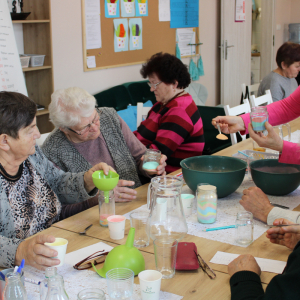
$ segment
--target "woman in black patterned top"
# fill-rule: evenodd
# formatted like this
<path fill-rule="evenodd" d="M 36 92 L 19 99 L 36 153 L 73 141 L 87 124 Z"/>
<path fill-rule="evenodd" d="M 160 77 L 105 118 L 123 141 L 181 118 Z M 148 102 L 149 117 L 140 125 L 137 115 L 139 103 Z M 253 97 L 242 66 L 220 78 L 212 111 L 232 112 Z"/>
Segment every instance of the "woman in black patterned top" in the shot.
<path fill-rule="evenodd" d="M 60 260 L 50 258 L 57 255 L 56 251 L 43 246 L 45 242 L 54 242 L 55 238 L 49 235 L 39 235 L 30 239 L 25 239 L 49 227 L 59 219 L 64 204 L 78 203 L 94 196 L 97 192 L 92 180 L 92 173 L 102 168 L 106 174 L 109 169 L 114 170 L 104 163 L 100 163 L 86 172 L 76 173 L 67 173 L 58 169 L 45 157 L 35 141 L 41 136 L 36 125 L 36 104 L 27 97 L 21 94 L 12 92 L 0 92 L 0 225 L 0 267 L 11 267 L 15 265 L 20 265 L 22 259 L 25 259 L 26 264 L 42 270 L 48 267 L 58 265 Z"/>

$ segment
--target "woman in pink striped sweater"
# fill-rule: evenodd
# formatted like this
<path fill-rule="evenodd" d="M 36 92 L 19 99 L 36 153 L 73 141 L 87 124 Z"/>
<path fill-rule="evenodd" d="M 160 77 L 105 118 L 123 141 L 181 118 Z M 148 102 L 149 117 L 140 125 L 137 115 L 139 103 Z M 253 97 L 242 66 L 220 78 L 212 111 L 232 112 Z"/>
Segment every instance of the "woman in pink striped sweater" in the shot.
<path fill-rule="evenodd" d="M 141 73 L 144 78 L 149 78 L 149 86 L 154 93 L 157 101 L 149 112 L 146 120 L 142 122 L 138 129 L 134 133 L 141 142 L 148 148 L 157 149 L 167 156 L 167 161 L 166 172 L 169 173 L 180 168 L 180 160 L 190 157 L 202 155 L 204 144 L 204 136 L 202 120 L 197 107 L 191 96 L 184 90 L 190 83 L 190 75 L 185 65 L 177 58 L 170 54 L 157 53 L 151 57 L 141 69 Z"/>

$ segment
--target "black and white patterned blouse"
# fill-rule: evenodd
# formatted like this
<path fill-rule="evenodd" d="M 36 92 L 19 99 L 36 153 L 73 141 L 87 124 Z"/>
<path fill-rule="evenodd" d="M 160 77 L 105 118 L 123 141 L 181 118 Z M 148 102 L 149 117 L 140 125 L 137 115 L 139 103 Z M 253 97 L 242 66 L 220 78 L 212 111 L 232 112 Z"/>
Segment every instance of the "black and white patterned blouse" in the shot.
<path fill-rule="evenodd" d="M 16 181 L 10 180 L 1 174 L 3 182 L 2 184 L 10 204 L 15 226 L 16 236 L 19 239 L 24 239 L 51 226 L 54 222 L 58 221 L 59 216 L 61 209 L 61 204 L 58 199 L 57 196 L 50 187 L 46 180 L 35 170 L 30 162 L 27 160 L 23 162 L 22 171 L 20 175 L 21 177 Z"/>

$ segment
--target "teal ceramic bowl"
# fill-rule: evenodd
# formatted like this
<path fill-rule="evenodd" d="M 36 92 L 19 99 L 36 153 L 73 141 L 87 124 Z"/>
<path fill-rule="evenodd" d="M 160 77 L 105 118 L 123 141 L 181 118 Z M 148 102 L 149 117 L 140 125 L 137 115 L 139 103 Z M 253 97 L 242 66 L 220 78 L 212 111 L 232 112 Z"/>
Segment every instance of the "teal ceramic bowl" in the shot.
<path fill-rule="evenodd" d="M 247 163 L 237 158 L 222 156 L 196 156 L 198 157 L 193 157 L 182 160 L 180 164 L 182 168 L 182 171 L 184 179 L 189 188 L 195 191 L 199 183 L 208 183 L 214 186 L 216 185 L 218 198 L 222 198 L 227 196 L 236 191 L 236 190 L 241 184 L 244 178 L 245 172 L 247 167 Z"/>
<path fill-rule="evenodd" d="M 264 159 L 251 162 L 249 166 L 251 172 L 252 178 L 256 186 L 260 188 L 263 192 L 269 195 L 281 196 L 286 195 L 292 192 L 297 189 L 300 183 L 300 165 L 289 164 L 285 164 L 279 163 L 277 159 Z"/>

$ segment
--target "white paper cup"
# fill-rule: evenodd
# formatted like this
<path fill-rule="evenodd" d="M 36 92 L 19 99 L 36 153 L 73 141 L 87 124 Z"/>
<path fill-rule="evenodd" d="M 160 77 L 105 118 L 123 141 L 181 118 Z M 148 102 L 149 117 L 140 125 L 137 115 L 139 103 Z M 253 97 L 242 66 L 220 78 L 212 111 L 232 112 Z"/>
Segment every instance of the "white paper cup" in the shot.
<path fill-rule="evenodd" d="M 60 264 L 55 266 L 58 267 L 59 267 L 63 265 L 68 243 L 68 240 L 67 240 L 63 238 L 55 238 L 55 242 L 53 243 L 44 243 L 44 245 L 51 249 L 53 249 L 57 251 L 58 253 L 58 255 L 52 258 L 58 259 L 60 260 Z"/>
<path fill-rule="evenodd" d="M 126 13 L 130 14 L 131 13 L 133 12 L 133 8 L 134 2 L 124 2 Z"/>
<path fill-rule="evenodd" d="M 107 3 L 108 13 L 110 15 L 116 15 L 116 11 L 117 5 L 116 3 Z"/>
<path fill-rule="evenodd" d="M 139 36 L 132 36 L 132 43 L 134 48 L 137 48 L 139 45 Z M 155 167 L 153 168 L 156 169 L 156 167 L 160 164 L 158 163 L 159 164 Z"/>
<path fill-rule="evenodd" d="M 124 238 L 125 226 L 125 222 L 126 218 L 124 216 L 120 215 L 113 215 L 107 218 L 110 235 L 110 238 L 116 240 L 122 239 Z"/>
<path fill-rule="evenodd" d="M 146 14 L 146 3 L 139 3 L 138 5 L 139 9 L 139 13 L 142 15 Z"/>
<path fill-rule="evenodd" d="M 138 276 L 139 278 L 141 293 L 142 300 L 159 300 L 159 296 L 160 292 L 162 275 L 159 271 L 153 270 L 147 270 L 140 272 Z"/>
<path fill-rule="evenodd" d="M 185 215 L 186 216 L 188 216 L 192 214 L 193 206 L 194 201 L 195 197 L 193 194 L 181 194 L 181 197 L 183 208 Z"/>
<path fill-rule="evenodd" d="M 117 37 L 117 42 L 118 48 L 125 48 L 125 39 L 127 38 L 124 37 L 120 38 L 122 37 Z"/>

